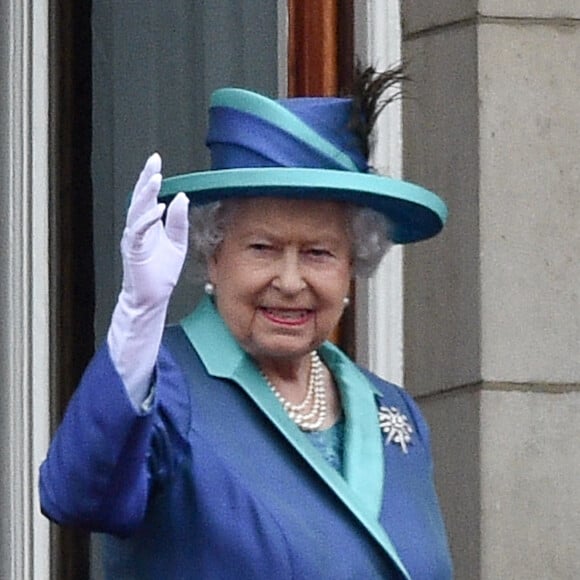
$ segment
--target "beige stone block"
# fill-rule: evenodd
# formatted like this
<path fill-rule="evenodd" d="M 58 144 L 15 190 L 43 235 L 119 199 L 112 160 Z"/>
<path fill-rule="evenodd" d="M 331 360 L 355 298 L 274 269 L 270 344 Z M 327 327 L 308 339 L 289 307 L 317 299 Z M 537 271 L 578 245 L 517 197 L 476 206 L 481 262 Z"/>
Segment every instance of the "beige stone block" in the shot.
<path fill-rule="evenodd" d="M 442 0 L 435 2 L 431 1 L 427 2 L 407 1 L 401 1 L 401 13 L 403 33 L 405 36 L 437 27 L 459 22 L 473 20 L 477 13 L 477 0 Z"/>
<path fill-rule="evenodd" d="M 401 13 L 403 33 L 406 36 L 444 26 L 455 25 L 466 22 L 472 24 L 475 19 L 480 17 L 531 19 L 553 19 L 557 25 L 559 21 L 580 18 L 580 3 L 575 0 L 459 0 L 443 0 L 439 2 L 428 2 L 406 1 L 401 2 Z"/>
<path fill-rule="evenodd" d="M 431 436 L 437 487 L 448 533 L 456 580 L 479 580 L 480 558 L 481 499 L 480 494 L 480 442 L 479 411 L 480 401 L 479 392 L 474 389 L 461 389 L 447 394 L 421 399 L 419 403 L 431 428 Z"/>
<path fill-rule="evenodd" d="M 482 370 L 484 379 L 519 382 L 577 382 L 580 378 L 580 28 L 564 27 L 496 23 L 479 26 L 479 70 L 481 154 L 480 224 L 481 232 L 481 274 Z"/>
<path fill-rule="evenodd" d="M 580 479 L 580 392 L 551 393 L 484 391 L 481 396 L 481 503 L 482 580 L 511 579 L 542 580 L 577 580 L 580 576 L 580 495 L 577 490 Z"/>
<path fill-rule="evenodd" d="M 479 391 L 475 387 L 420 399 L 419 403 L 430 426 L 437 486 L 446 523 L 454 562 L 456 580 L 485 580 L 508 579 L 544 580 L 548 579 L 575 580 L 580 577 L 580 495 L 577 490 L 580 479 L 580 422 L 580 386 L 555 392 L 541 392 L 545 385 L 530 385 L 528 390 L 500 390 L 503 385 L 488 385 L 490 389 Z"/>
<path fill-rule="evenodd" d="M 414 38 L 404 43 L 404 54 L 408 56 L 410 81 L 406 86 L 406 97 L 403 101 L 404 176 L 436 192 L 447 202 L 450 212 L 448 224 L 442 234 L 434 239 L 405 249 L 404 268 L 405 296 L 404 312 L 405 360 L 405 384 L 415 393 L 433 392 L 478 381 L 480 376 L 479 363 L 479 304 L 478 147 L 477 39 L 475 27 L 465 27 Z"/>
<path fill-rule="evenodd" d="M 580 18 L 580 3 L 576 0 L 511 0 L 506 2 L 505 0 L 480 0 L 479 5 L 479 14 L 486 16 L 521 18 L 543 18 L 555 19 Z"/>

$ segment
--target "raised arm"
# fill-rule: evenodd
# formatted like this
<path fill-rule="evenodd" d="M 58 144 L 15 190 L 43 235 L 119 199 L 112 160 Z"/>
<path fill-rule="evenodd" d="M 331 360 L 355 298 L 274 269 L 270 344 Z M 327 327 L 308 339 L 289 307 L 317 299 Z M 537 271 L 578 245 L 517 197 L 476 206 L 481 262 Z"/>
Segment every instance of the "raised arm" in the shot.
<path fill-rule="evenodd" d="M 177 195 L 167 209 L 165 224 L 161 221 L 166 205 L 156 202 L 161 185 L 161 157 L 154 153 L 147 161 L 135 186 L 121 243 L 121 251 L 123 259 L 123 285 L 112 318 L 107 337 L 107 341 L 113 362 L 126 387 L 132 401 L 137 407 L 142 404 L 148 392 L 164 326 L 169 299 L 181 272 L 187 250 L 188 222 L 188 200 L 184 193 Z"/>
<path fill-rule="evenodd" d="M 123 282 L 105 345 L 98 351 L 86 370 L 50 446 L 47 457 L 40 470 L 40 498 L 43 512 L 55 522 L 123 535 L 130 533 L 140 522 L 146 508 L 151 483 L 148 462 L 156 415 L 142 405 L 149 391 L 157 361 L 168 303 L 181 271 L 187 249 L 188 221 L 188 200 L 184 194 L 179 194 L 168 207 L 164 224 L 162 218 L 166 207 L 156 202 L 161 183 L 161 158 L 155 153 L 147 161 L 134 189 L 121 244 L 123 263 Z"/>

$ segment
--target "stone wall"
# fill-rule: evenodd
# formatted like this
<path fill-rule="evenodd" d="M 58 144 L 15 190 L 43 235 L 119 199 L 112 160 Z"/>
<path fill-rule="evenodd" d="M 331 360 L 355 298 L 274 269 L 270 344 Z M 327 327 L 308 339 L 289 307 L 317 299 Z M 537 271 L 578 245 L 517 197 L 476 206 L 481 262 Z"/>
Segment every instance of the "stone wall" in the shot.
<path fill-rule="evenodd" d="M 404 176 L 438 192 L 447 200 L 451 212 L 447 229 L 438 239 L 409 249 L 405 255 L 405 323 L 406 385 L 419 399 L 431 424 L 439 488 L 448 525 L 458 580 L 524 579 L 577 579 L 580 575 L 580 493 L 580 302 L 580 4 L 571 0 L 443 1 L 431 4 L 403 2 L 403 49 L 410 77 L 403 109 Z"/>

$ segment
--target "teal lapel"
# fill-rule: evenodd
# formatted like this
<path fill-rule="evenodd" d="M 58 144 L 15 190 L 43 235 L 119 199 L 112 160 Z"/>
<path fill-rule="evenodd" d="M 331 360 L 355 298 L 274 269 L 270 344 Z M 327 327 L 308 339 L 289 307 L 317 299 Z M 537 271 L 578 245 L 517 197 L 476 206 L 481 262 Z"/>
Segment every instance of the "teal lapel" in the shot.
<path fill-rule="evenodd" d="M 198 353 L 208 372 L 213 376 L 234 380 L 247 394 L 334 492 L 360 521 L 394 561 L 406 578 L 409 576 L 385 530 L 380 524 L 378 519 L 381 507 L 384 476 L 383 444 L 378 422 L 378 414 L 375 402 L 375 391 L 366 378 L 350 360 L 338 349 L 329 343 L 325 343 L 318 351 L 331 370 L 340 388 L 346 422 L 345 431 L 344 478 L 324 460 L 305 435 L 288 416 L 268 386 L 256 365 L 235 340 L 209 298 L 205 297 L 193 313 L 181 321 L 181 325 L 191 343 Z"/>

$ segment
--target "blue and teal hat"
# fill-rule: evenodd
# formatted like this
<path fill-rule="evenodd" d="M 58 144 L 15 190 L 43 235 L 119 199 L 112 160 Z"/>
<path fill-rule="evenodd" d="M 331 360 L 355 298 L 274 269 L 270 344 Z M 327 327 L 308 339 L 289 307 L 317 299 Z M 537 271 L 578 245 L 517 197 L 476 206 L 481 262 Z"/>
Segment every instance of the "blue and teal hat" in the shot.
<path fill-rule="evenodd" d="M 165 201 L 183 190 L 194 204 L 201 204 L 227 198 L 256 197 L 277 197 L 341 201 L 371 208 L 385 215 L 393 228 L 390 232 L 393 242 L 402 244 L 419 241 L 434 236 L 442 229 L 447 217 L 447 206 L 437 195 L 417 185 L 371 173 L 360 141 L 350 128 L 352 113 L 352 99 L 346 98 L 312 97 L 274 100 L 244 89 L 224 88 L 214 92 L 211 97 L 207 143 L 211 153 L 211 170 L 175 176 L 163 180 L 160 199 Z"/>

